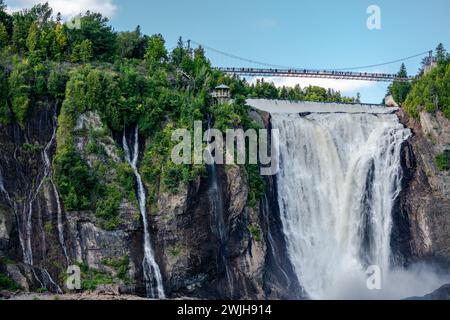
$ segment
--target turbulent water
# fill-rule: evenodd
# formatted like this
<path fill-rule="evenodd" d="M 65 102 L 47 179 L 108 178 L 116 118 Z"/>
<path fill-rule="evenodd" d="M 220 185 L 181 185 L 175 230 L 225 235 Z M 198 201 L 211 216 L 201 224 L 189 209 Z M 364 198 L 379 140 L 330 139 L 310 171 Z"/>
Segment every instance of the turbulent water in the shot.
<path fill-rule="evenodd" d="M 133 138 L 134 147 L 132 154 L 130 151 L 125 132 L 123 136 L 123 146 L 125 153 L 125 157 L 127 161 L 133 169 L 137 182 L 137 194 L 139 205 L 139 209 L 143 220 L 144 238 L 144 258 L 142 264 L 147 294 L 149 297 L 156 298 L 165 298 L 165 296 L 160 269 L 155 259 L 152 247 L 151 246 L 150 236 L 148 228 L 148 223 L 146 205 L 146 196 L 145 191 L 141 177 L 137 167 L 137 163 L 139 154 L 139 144 L 138 129 L 136 126 Z"/>
<path fill-rule="evenodd" d="M 312 114 L 303 117 L 296 114 L 272 114 L 272 126 L 280 130 L 279 154 L 280 158 L 280 171 L 277 177 L 279 206 L 290 259 L 300 283 L 311 298 L 322 299 L 359 298 L 369 291 L 366 286 L 368 267 L 375 265 L 381 268 L 385 286 L 390 273 L 392 213 L 394 201 L 401 190 L 401 172 L 400 157 L 401 145 L 412 133 L 400 124 L 396 115 L 378 115 L 363 113 L 359 114 Z"/>

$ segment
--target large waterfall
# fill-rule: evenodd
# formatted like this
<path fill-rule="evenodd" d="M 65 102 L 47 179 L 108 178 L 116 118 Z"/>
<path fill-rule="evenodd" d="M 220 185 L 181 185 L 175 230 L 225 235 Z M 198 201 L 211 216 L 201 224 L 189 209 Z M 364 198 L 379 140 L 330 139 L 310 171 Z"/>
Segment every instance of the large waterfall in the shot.
<path fill-rule="evenodd" d="M 401 190 L 400 150 L 402 144 L 412 133 L 400 124 L 396 115 L 361 113 L 356 114 L 336 113 L 302 115 L 294 114 L 272 114 L 272 126 L 280 130 L 279 154 L 280 158 L 280 171 L 277 177 L 279 205 L 289 256 L 299 281 L 311 298 L 320 299 L 358 298 L 362 292 L 368 292 L 366 271 L 369 266 L 378 266 L 384 276 L 390 272 L 392 212 L 394 201 Z"/>
<path fill-rule="evenodd" d="M 165 298 L 160 269 L 155 259 L 151 245 L 146 206 L 146 195 L 143 183 L 137 165 L 139 153 L 139 141 L 138 128 L 137 125 L 134 132 L 133 141 L 134 146 L 132 154 L 130 151 L 124 129 L 123 141 L 123 145 L 126 161 L 129 163 L 133 170 L 137 181 L 137 196 L 139 204 L 139 209 L 142 217 L 144 236 L 144 258 L 142 264 L 147 294 L 149 297 L 158 298 Z"/>

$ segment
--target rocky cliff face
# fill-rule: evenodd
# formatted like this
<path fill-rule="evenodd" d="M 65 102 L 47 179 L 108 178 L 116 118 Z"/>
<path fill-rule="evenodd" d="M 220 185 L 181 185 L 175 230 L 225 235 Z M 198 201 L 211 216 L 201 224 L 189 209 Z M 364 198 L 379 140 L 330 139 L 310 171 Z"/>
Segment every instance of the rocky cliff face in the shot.
<path fill-rule="evenodd" d="M 50 102 L 39 106 L 24 128 L 15 124 L 0 127 L 0 258 L 0 272 L 9 276 L 25 291 L 33 291 L 44 288 L 54 292 L 63 292 L 67 266 L 74 264 L 81 266 L 85 289 L 93 289 L 92 283 L 100 279 L 123 293 L 144 295 L 145 291 L 142 266 L 143 254 L 142 242 L 143 236 L 142 223 L 136 200 L 123 198 L 119 211 L 119 223 L 114 229 L 105 228 L 103 221 L 92 211 L 67 212 L 53 181 L 52 160 L 56 145 L 55 134 L 57 128 L 55 108 Z M 213 177 L 210 170 L 208 175 L 180 188 L 175 194 L 148 186 L 147 190 L 155 190 L 154 205 L 149 204 L 149 222 L 153 249 L 162 273 L 166 296 L 171 297 L 262 299 L 297 299 L 303 297 L 301 286 L 297 281 L 286 253 L 276 194 L 276 176 L 265 177 L 266 193 L 256 207 L 249 207 L 247 199 L 249 191 L 246 173 L 240 166 L 216 166 L 214 175 L 217 180 L 216 195 L 211 192 Z M 402 163 L 405 175 L 403 190 L 396 204 L 392 242 L 397 263 L 407 266 L 415 262 L 430 261 L 445 267 L 450 266 L 450 177 L 449 173 L 439 171 L 435 163 L 435 155 L 449 149 L 450 122 L 441 114 L 421 114 L 420 121 L 415 121 L 400 110 L 399 115 L 402 122 L 413 130 L 414 134 L 402 147 Z M 109 164 L 107 174 L 113 181 L 117 174 L 112 168 L 124 163 L 121 145 L 110 133 L 102 135 L 98 142 L 105 152 L 100 155 L 93 155 L 88 152 L 89 134 L 104 127 L 96 113 L 88 112 L 79 117 L 74 132 L 77 149 L 89 166 L 94 167 L 100 163 Z M 270 129 L 270 114 L 252 111 L 251 116 L 262 126 Z M 220 203 L 222 226 L 217 225 L 217 198 Z"/>
<path fill-rule="evenodd" d="M 142 244 L 143 230 L 137 203 L 130 200 L 122 200 L 119 212 L 120 224 L 112 230 L 104 227 L 101 220 L 91 211 L 67 212 L 52 179 L 52 160 L 55 148 L 56 110 L 44 104 L 30 119 L 24 128 L 14 125 L 0 128 L 0 257 L 0 272 L 6 274 L 26 291 L 42 289 L 57 292 L 64 290 L 67 266 L 75 264 L 81 267 L 83 279 L 87 286 L 98 278 L 117 287 L 122 293 L 145 294 L 142 266 L 143 252 Z M 156 190 L 156 206 L 149 211 L 149 222 L 153 249 L 162 274 L 167 297 L 263 299 L 268 298 L 299 298 L 299 286 L 291 281 L 289 264 L 284 252 L 283 239 L 275 198 L 274 180 L 268 179 L 268 195 L 254 208 L 247 206 L 248 184 L 245 172 L 240 166 L 217 166 L 216 172 L 222 210 L 224 236 L 219 237 L 214 214 L 217 209 L 211 196 L 211 174 L 181 188 L 176 194 Z M 99 157 L 86 152 L 90 132 L 101 129 L 103 125 L 98 114 L 89 112 L 79 117 L 74 132 L 76 145 L 84 160 L 93 168 L 99 163 L 120 164 L 124 162 L 119 141 L 115 141 L 111 135 L 103 136 L 99 142 L 106 152 Z M 117 173 L 111 170 L 107 174 L 112 180 Z"/>
<path fill-rule="evenodd" d="M 405 265 L 420 261 L 426 261 L 435 263 L 447 269 L 450 264 L 450 172 L 443 172 L 438 170 L 435 160 L 436 155 L 450 150 L 450 121 L 441 113 L 432 114 L 421 112 L 419 120 L 414 120 L 401 110 L 398 115 L 403 124 L 411 128 L 414 134 L 404 145 L 402 151 L 402 163 L 405 175 L 403 183 L 403 190 L 397 202 L 396 209 L 394 214 L 395 226 L 392 243 L 397 253 L 398 262 Z"/>

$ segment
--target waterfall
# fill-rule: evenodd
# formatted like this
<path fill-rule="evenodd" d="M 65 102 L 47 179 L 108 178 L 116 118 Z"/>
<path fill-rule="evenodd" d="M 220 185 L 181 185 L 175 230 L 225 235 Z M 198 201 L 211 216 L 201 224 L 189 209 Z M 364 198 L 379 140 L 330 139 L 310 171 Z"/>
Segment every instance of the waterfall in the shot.
<path fill-rule="evenodd" d="M 123 146 L 125 154 L 125 158 L 132 168 L 134 172 L 137 182 L 137 194 L 139 205 L 139 209 L 143 220 L 144 240 L 144 258 L 142 264 L 147 294 L 150 297 L 161 298 L 165 298 L 164 290 L 163 286 L 161 273 L 158 265 L 155 259 L 152 247 L 151 246 L 150 236 L 148 228 L 148 223 L 146 205 L 146 196 L 144 187 L 137 165 L 139 153 L 139 144 L 138 127 L 136 126 L 134 134 L 134 148 L 132 154 L 130 151 L 127 140 L 125 130 L 123 136 Z"/>
<path fill-rule="evenodd" d="M 28 209 L 26 216 L 26 223 L 24 224 L 25 230 L 24 234 L 26 239 L 20 241 L 26 245 L 21 248 L 23 249 L 24 263 L 34 266 L 32 247 L 31 243 L 32 237 L 32 222 L 33 204 L 39 194 L 46 179 L 51 173 L 51 165 L 48 153 L 50 149 L 55 141 L 56 135 L 56 125 L 54 125 L 52 134 L 51 138 L 42 151 L 41 156 L 44 167 L 41 177 L 38 177 L 38 181 L 37 186 L 35 190 L 31 189 L 29 194 L 28 201 L 28 206 L 24 206 L 24 210 Z"/>
<path fill-rule="evenodd" d="M 55 185 L 52 179 L 50 180 L 55 197 L 57 206 L 57 221 L 58 239 L 64 254 L 67 263 L 68 262 L 69 264 L 69 259 L 67 247 L 66 248 L 65 241 L 64 232 L 63 213 L 59 194 Z"/>
<path fill-rule="evenodd" d="M 19 241 L 22 249 L 23 261 L 24 263 L 34 267 L 34 263 L 32 245 L 32 226 L 33 204 L 39 195 L 44 184 L 47 178 L 51 176 L 51 163 L 49 155 L 49 151 L 55 142 L 57 129 L 57 122 L 56 118 L 57 110 L 55 106 L 53 117 L 53 130 L 51 138 L 45 146 L 41 153 L 41 159 L 44 165 L 43 171 L 40 175 L 38 174 L 36 187 L 34 191 L 32 187 L 27 198 L 27 203 L 23 205 L 22 215 L 19 212 L 17 203 L 11 198 L 4 186 L 2 177 L 0 175 L 0 191 L 4 194 L 6 199 L 13 209 L 16 219 Z M 41 279 L 36 273 L 35 268 L 31 268 L 35 278 L 39 282 L 42 287 L 48 288 L 48 286 L 53 286 L 58 293 L 62 293 L 61 289 L 51 277 L 47 270 L 41 267 Z M 58 212 L 58 224 L 62 223 L 62 212 L 58 198 L 57 202 L 59 207 Z M 67 251 L 64 244 L 64 237 L 60 234 L 58 239 L 62 240 L 62 245 L 67 259 Z M 50 178 L 50 180 L 56 194 L 56 188 Z"/>
<path fill-rule="evenodd" d="M 24 262 L 30 265 L 34 264 L 31 244 L 32 234 L 32 216 L 33 204 L 39 194 L 46 179 L 49 178 L 57 203 L 57 222 L 58 238 L 66 260 L 69 261 L 66 245 L 65 244 L 62 211 L 59 194 L 52 178 L 52 168 L 49 153 L 50 149 L 54 144 L 56 140 L 57 126 L 57 110 L 55 107 L 53 118 L 53 128 L 52 135 L 49 141 L 45 146 L 41 154 L 42 161 L 44 165 L 43 174 L 34 192 L 31 190 L 28 203 L 28 212 L 25 227 L 25 231 L 26 241 L 22 240 L 20 241 L 27 245 L 23 247 L 24 257 Z"/>
<path fill-rule="evenodd" d="M 272 235 L 270 219 L 269 214 L 269 202 L 266 194 L 264 194 L 261 200 L 261 213 L 265 223 L 266 227 L 266 237 L 267 253 L 270 254 L 275 266 L 283 276 L 286 282 L 287 283 L 291 283 L 290 279 L 288 275 L 284 269 L 280 260 L 279 262 L 279 255 L 276 254 L 276 246 L 275 241 Z"/>
<path fill-rule="evenodd" d="M 44 149 L 42 155 L 43 160 L 45 167 L 46 176 L 50 177 L 49 181 L 51 185 L 54 194 L 57 207 L 57 222 L 58 240 L 62 249 L 66 262 L 70 262 L 69 261 L 68 251 L 65 242 L 64 232 L 63 213 L 60 197 L 57 189 L 54 183 L 52 173 L 50 157 L 49 156 L 49 151 L 50 147 L 52 147 L 56 140 L 57 126 L 57 111 L 55 107 L 54 120 L 53 131 L 51 139 Z"/>
<path fill-rule="evenodd" d="M 224 221 L 224 213 L 222 192 L 219 186 L 216 164 L 214 162 L 214 156 L 210 147 L 212 136 L 207 136 L 208 147 L 206 151 L 206 155 L 209 159 L 208 163 L 211 163 L 207 168 L 209 180 L 208 181 L 208 194 L 211 206 L 212 221 L 212 227 L 219 241 L 219 254 L 216 263 L 219 274 L 223 268 L 225 272 L 229 294 L 232 296 L 234 291 L 233 277 L 228 259 L 228 233 Z M 208 133 L 210 134 L 211 125 L 212 120 L 210 116 L 208 118 Z"/>
<path fill-rule="evenodd" d="M 25 244 L 24 239 L 20 225 L 18 209 L 17 203 L 11 199 L 11 197 L 9 193 L 6 189 L 4 185 L 4 180 L 1 170 L 0 172 L 0 190 L 4 195 L 8 203 L 12 208 L 14 213 L 17 225 L 19 242 L 23 252 L 24 258 L 25 256 L 24 252 Z"/>
<path fill-rule="evenodd" d="M 379 266 L 385 276 L 391 270 L 390 259 L 390 246 L 393 204 L 401 189 L 401 167 L 400 163 L 401 145 L 412 133 L 400 124 L 396 115 L 361 114 L 311 114 L 303 117 L 297 114 L 272 114 L 272 126 L 280 130 L 279 154 L 280 158 L 280 171 L 277 177 L 279 206 L 289 257 L 300 283 L 312 299 L 338 299 L 359 296 L 355 288 L 367 290 L 367 267 L 374 265 Z"/>

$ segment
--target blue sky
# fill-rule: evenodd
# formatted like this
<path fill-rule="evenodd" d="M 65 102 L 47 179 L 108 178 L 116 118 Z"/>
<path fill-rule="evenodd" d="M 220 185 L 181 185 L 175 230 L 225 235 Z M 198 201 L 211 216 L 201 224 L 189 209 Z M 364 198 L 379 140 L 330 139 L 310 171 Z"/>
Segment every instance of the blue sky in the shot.
<path fill-rule="evenodd" d="M 49 0 L 50 4 L 67 15 L 88 9 L 99 11 L 110 17 L 113 27 L 118 31 L 134 29 L 138 23 L 146 34 L 163 33 L 169 49 L 175 45 L 179 35 L 186 39 L 192 39 L 211 47 L 243 57 L 274 64 L 307 68 L 341 68 L 375 64 L 413 55 L 434 48 L 440 42 L 450 49 L 450 1 L 446 0 L 369 0 L 344 0 L 340 1 L 322 0 L 239 0 L 218 1 L 214 0 L 166 0 L 162 1 L 148 0 Z M 384 95 L 387 84 L 335 80 L 274 79 L 275 83 L 292 85 L 299 81 L 302 87 L 310 83 L 338 89 L 349 95 L 361 92 L 363 101 L 379 103 Z M 365 24 L 369 16 L 366 11 L 369 5 L 378 5 L 381 10 L 381 30 L 369 30 Z M 212 64 L 229 66 L 238 62 L 210 52 Z M 6 0 L 7 4 L 13 9 L 30 6 L 39 0 Z M 400 63 L 366 71 L 394 73 L 398 71 Z M 416 73 L 421 57 L 405 62 L 410 73 Z"/>

